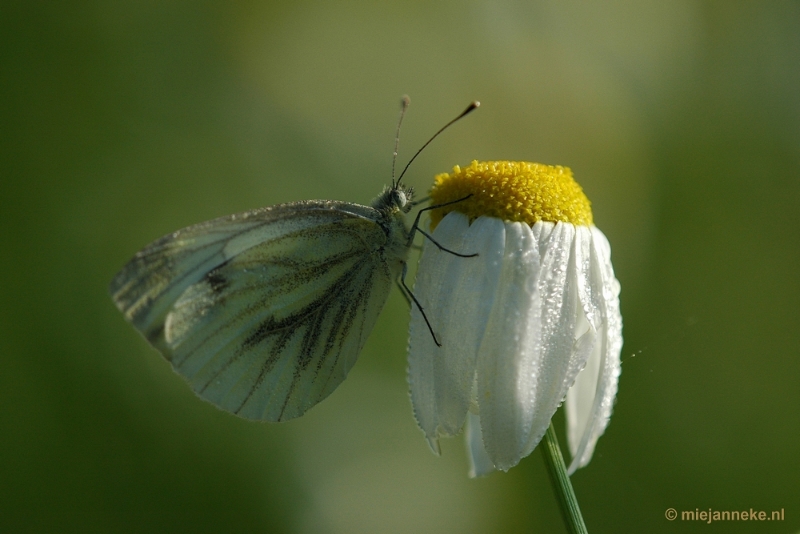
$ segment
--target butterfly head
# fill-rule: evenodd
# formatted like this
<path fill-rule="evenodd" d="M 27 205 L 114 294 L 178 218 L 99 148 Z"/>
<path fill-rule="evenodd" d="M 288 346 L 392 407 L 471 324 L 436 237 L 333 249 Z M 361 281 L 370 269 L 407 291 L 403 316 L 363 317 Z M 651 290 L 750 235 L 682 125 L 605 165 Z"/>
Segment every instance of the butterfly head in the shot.
<path fill-rule="evenodd" d="M 396 184 L 390 187 L 388 185 L 381 194 L 373 200 L 372 207 L 381 211 L 408 213 L 413 206 L 412 199 L 414 193 L 413 188 L 400 184 Z"/>

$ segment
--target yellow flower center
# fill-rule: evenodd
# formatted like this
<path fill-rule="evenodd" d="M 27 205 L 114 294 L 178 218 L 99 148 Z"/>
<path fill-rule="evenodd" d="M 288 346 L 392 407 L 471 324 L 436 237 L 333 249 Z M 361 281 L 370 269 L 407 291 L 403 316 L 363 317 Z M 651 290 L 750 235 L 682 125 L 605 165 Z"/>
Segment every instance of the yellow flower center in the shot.
<path fill-rule="evenodd" d="M 499 218 L 505 221 L 525 222 L 532 226 L 536 221 L 569 222 L 578 225 L 591 225 L 593 221 L 590 203 L 582 189 L 575 181 L 569 168 L 535 163 L 502 161 L 483 162 L 473 161 L 467 168 L 455 166 L 451 174 L 440 174 L 435 177 L 435 183 L 430 193 L 432 206 L 458 200 L 471 195 L 468 199 L 431 211 L 431 230 L 435 227 L 448 212 L 457 211 L 466 214 L 472 221 L 482 215 Z"/>

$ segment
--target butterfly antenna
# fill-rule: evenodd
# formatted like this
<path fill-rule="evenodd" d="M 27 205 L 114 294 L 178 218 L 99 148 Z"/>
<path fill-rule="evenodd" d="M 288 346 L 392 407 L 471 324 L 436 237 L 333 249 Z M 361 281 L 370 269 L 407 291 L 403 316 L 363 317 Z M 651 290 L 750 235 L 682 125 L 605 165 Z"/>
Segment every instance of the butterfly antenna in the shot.
<path fill-rule="evenodd" d="M 396 131 L 395 144 L 392 163 L 392 189 L 396 188 L 395 179 L 394 181 L 395 174 L 396 162 L 398 153 L 401 127 L 404 116 L 410 104 L 410 99 L 408 95 L 404 95 L 401 100 L 401 108 Z"/>
<path fill-rule="evenodd" d="M 416 158 L 436 137 L 453 124 L 480 106 L 480 102 L 474 100 L 462 113 L 445 125 L 432 136 L 414 155 L 409 161 L 401 173 L 395 184 L 395 188 L 399 184 L 406 171 L 407 171 L 411 164 Z"/>

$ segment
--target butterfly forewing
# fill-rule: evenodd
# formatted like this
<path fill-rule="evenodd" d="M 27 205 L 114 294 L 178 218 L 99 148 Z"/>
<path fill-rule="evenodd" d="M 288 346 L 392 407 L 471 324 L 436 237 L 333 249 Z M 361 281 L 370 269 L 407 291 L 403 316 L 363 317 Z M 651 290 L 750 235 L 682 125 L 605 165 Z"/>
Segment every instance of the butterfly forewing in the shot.
<path fill-rule="evenodd" d="M 131 321 L 204 398 L 225 409 L 248 418 L 275 421 L 297 417 L 331 393 L 351 369 L 386 300 L 393 279 L 398 275 L 403 263 L 386 257 L 387 241 L 404 237 L 387 234 L 382 213 L 364 206 L 334 202 L 306 202 L 273 207 L 196 225 L 162 238 L 140 252 L 114 279 L 111 289 L 115 302 Z"/>

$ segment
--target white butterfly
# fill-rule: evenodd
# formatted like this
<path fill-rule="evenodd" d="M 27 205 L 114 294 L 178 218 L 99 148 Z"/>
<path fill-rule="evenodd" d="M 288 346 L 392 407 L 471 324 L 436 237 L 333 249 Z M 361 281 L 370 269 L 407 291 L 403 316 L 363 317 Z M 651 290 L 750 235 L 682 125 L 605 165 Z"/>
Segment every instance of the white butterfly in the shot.
<path fill-rule="evenodd" d="M 125 316 L 189 383 L 196 393 L 219 407 L 251 420 L 281 421 L 298 417 L 330 394 L 343 381 L 356 360 L 387 299 L 391 284 L 402 277 L 418 219 L 409 230 L 403 218 L 413 206 L 411 189 L 399 184 L 402 175 L 368 206 L 338 201 L 304 201 L 263 208 L 194 225 L 160 238 L 136 254 L 114 278 L 109 289 L 115 303 Z M 448 125 L 478 106 L 474 104 Z"/>

